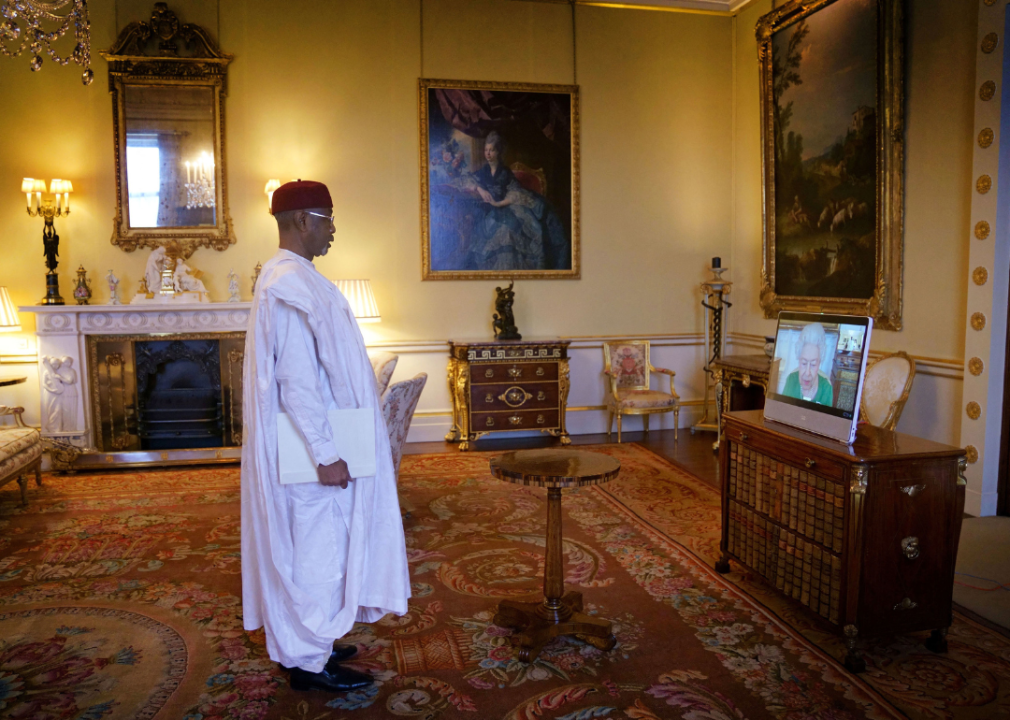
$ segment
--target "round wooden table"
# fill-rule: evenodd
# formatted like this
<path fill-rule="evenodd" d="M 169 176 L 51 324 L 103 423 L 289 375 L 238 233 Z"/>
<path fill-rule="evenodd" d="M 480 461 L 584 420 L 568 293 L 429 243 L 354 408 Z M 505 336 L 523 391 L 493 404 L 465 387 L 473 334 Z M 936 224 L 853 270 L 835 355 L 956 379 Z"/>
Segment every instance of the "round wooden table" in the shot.
<path fill-rule="evenodd" d="M 573 591 L 564 593 L 562 539 L 561 489 L 605 483 L 617 477 L 621 463 L 607 455 L 567 448 L 510 452 L 490 460 L 491 472 L 496 478 L 518 484 L 546 487 L 548 491 L 548 505 L 543 600 L 530 602 L 506 600 L 499 603 L 493 623 L 521 631 L 511 639 L 521 661 L 528 662 L 534 660 L 544 645 L 558 635 L 574 635 L 607 652 L 616 644 L 611 622 L 582 613 L 582 593 Z"/>

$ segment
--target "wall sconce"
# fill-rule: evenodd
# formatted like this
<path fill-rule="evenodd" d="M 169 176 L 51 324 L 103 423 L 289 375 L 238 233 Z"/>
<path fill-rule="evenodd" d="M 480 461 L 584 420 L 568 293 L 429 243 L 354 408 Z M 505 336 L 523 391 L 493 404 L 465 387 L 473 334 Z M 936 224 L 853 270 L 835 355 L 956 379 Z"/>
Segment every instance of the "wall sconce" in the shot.
<path fill-rule="evenodd" d="M 267 195 L 268 211 L 272 215 L 272 199 L 273 193 L 282 185 L 278 179 L 271 179 L 267 181 L 264 191 Z"/>
<path fill-rule="evenodd" d="M 358 279 L 356 280 L 335 280 L 334 283 L 348 301 L 356 319 L 359 323 L 375 323 L 382 322 L 375 297 L 368 279 Z"/>
<path fill-rule="evenodd" d="M 19 317 L 15 306 L 6 287 L 0 285 L 0 333 L 7 332 L 19 332 L 22 330 Z"/>
<path fill-rule="evenodd" d="M 58 279 L 56 272 L 59 241 L 59 237 L 55 232 L 53 220 L 57 217 L 69 216 L 70 212 L 69 195 L 73 190 L 72 184 L 69 180 L 53 179 L 50 184 L 50 193 L 55 195 L 55 206 L 50 198 L 43 201 L 42 195 L 46 190 L 45 181 L 40 179 L 24 178 L 20 190 L 26 194 L 27 212 L 32 217 L 43 216 L 45 224 L 43 234 L 44 252 L 48 271 L 46 275 L 46 295 L 40 302 L 44 305 L 61 305 L 65 304 L 59 292 Z"/>

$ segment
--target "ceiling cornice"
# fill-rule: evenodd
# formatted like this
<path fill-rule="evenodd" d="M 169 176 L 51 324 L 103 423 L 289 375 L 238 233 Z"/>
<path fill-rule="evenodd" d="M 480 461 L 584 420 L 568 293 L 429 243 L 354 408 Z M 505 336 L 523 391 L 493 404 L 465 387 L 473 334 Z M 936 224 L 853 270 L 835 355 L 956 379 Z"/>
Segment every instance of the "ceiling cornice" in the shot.
<path fill-rule="evenodd" d="M 517 0 L 527 2 L 536 2 L 606 8 L 689 13 L 714 15 L 733 16 L 755 0 Z"/>

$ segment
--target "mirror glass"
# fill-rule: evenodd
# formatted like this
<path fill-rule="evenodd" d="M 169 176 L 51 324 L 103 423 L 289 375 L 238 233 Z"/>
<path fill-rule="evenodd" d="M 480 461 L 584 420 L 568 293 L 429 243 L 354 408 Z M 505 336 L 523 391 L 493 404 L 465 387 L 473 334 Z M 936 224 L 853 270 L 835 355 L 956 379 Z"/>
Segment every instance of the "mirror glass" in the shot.
<path fill-rule="evenodd" d="M 218 198 L 216 176 L 217 164 L 215 137 L 214 90 L 210 87 L 129 85 L 125 86 L 124 116 L 125 120 L 126 170 L 129 228 L 216 227 Z"/>

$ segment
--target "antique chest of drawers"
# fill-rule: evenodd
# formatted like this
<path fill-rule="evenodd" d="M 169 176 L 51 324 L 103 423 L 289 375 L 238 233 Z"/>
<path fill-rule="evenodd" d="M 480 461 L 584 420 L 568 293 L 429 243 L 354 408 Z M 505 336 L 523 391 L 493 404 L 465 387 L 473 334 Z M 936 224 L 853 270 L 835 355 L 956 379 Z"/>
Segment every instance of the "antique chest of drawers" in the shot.
<path fill-rule="evenodd" d="M 732 558 L 845 634 L 849 650 L 844 663 L 854 673 L 865 669 L 865 662 L 856 648 L 857 638 L 932 629 L 927 648 L 939 652 L 946 651 L 945 633 L 952 620 L 953 579 L 965 499 L 964 450 L 866 425 L 860 427 L 854 445 L 842 444 L 763 419 L 762 411 L 726 412 L 720 455 L 722 494 L 722 556 L 715 570 L 727 573 Z"/>
<path fill-rule="evenodd" d="M 562 445 L 571 442 L 564 422 L 569 385 L 568 347 L 570 340 L 528 341 L 491 341 L 474 342 L 450 341 L 450 358 L 448 366 L 448 385 L 453 407 L 453 425 L 445 440 L 459 443 L 459 450 L 467 450 L 470 443 L 491 432 L 539 430 L 561 438 Z"/>

